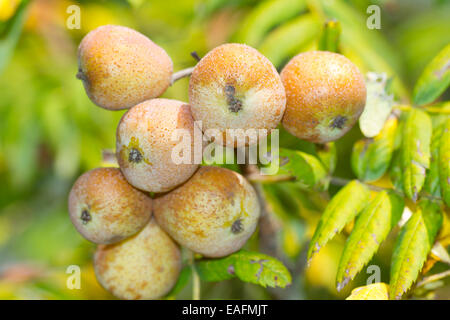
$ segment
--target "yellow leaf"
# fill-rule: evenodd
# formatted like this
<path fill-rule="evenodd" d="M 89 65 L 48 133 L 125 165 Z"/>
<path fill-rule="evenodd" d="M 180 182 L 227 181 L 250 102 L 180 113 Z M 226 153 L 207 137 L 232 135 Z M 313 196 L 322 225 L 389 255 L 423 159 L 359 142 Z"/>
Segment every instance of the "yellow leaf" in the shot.
<path fill-rule="evenodd" d="M 388 300 L 389 298 L 388 294 L 389 288 L 388 284 L 382 283 L 376 283 L 360 287 L 353 289 L 351 295 L 345 300 Z"/>

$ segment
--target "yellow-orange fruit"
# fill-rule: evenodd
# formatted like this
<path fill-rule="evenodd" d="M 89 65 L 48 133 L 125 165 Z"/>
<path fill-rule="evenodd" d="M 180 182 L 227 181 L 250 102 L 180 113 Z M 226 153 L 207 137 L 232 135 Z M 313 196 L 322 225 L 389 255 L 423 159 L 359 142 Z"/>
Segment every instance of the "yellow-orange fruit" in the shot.
<path fill-rule="evenodd" d="M 126 180 L 118 168 L 98 168 L 87 172 L 78 178 L 70 192 L 68 203 L 70 218 L 77 230 L 89 241 L 100 244 L 108 244 L 117 242 L 135 234 L 146 225 L 150 219 L 152 214 L 152 199 L 140 191 L 132 187 Z"/>
<path fill-rule="evenodd" d="M 154 207 L 154 214 L 158 223 L 175 241 L 193 251 L 209 257 L 222 257 L 239 250 L 246 242 L 255 230 L 260 213 L 260 209 L 256 193 L 246 179 L 236 172 L 220 167 L 200 167 L 200 168 L 185 184 L 155 200 Z"/>
<path fill-rule="evenodd" d="M 116 110 L 129 108 L 141 102 L 161 95 L 166 90 L 170 83 L 173 70 L 172 60 L 164 50 L 142 34 L 132 29 L 123 26 L 105 25 L 90 32 L 83 38 L 78 50 L 78 64 L 79 68 L 77 77 L 82 80 L 89 98 L 97 105 L 106 109 Z"/>
<path fill-rule="evenodd" d="M 95 273 L 98 280 L 101 285 L 115 296 L 122 299 L 134 300 L 141 299 L 156 299 L 161 297 L 168 293 L 177 281 L 181 267 L 181 256 L 179 248 L 173 241 L 152 219 L 148 225 L 140 232 L 136 235 L 119 243 L 110 245 L 100 245 L 95 253 L 94 262 Z"/>
<path fill-rule="evenodd" d="M 348 59 L 342 55 L 323 51 L 310 51 L 295 56 L 284 68 L 281 73 L 281 77 L 286 90 L 287 101 L 285 113 L 282 122 L 283 126 L 292 134 L 301 139 L 317 143 L 323 143 L 336 140 L 341 137 L 352 128 L 364 109 L 366 98 L 366 89 L 363 76 L 357 67 Z"/>
<path fill-rule="evenodd" d="M 194 134 L 194 121 L 191 114 L 189 105 L 180 101 L 165 99 L 153 99 L 137 105 L 126 112 L 119 123 L 117 130 L 116 152 L 119 165 L 128 182 L 137 188 L 151 192 L 163 192 L 168 191 L 187 180 L 195 171 L 198 167 L 194 160 L 195 145 Z"/>
<path fill-rule="evenodd" d="M 238 147 L 256 143 L 259 137 L 247 134 L 242 130 L 253 129 L 260 129 L 271 130 L 279 124 L 284 113 L 286 101 L 285 91 L 278 73 L 270 61 L 256 50 L 243 44 L 224 44 L 212 50 L 196 65 L 190 78 L 189 91 L 189 100 L 195 120 L 202 121 L 202 127 L 204 131 L 211 129 L 218 130 L 221 134 L 222 143 L 230 147 Z M 235 131 L 234 136 L 226 129 L 237 129 L 242 131 Z M 259 138 L 263 138 L 266 134 L 261 134 Z"/>

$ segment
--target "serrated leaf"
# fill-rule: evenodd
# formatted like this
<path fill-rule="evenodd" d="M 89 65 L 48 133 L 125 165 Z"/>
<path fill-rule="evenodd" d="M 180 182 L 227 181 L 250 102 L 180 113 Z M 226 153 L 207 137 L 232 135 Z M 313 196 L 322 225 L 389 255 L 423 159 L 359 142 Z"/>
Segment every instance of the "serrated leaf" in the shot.
<path fill-rule="evenodd" d="M 439 158 L 438 169 L 439 173 L 440 189 L 442 197 L 446 205 L 450 207 L 450 117 L 442 127 L 442 134 L 440 138 L 439 145 Z"/>
<path fill-rule="evenodd" d="M 359 119 L 359 124 L 361 131 L 364 135 L 364 136 L 369 138 L 374 137 L 382 130 L 386 121 L 391 113 L 393 105 L 393 96 L 386 93 L 386 87 L 388 80 L 386 74 L 368 73 L 366 81 L 367 95 L 365 108 Z"/>
<path fill-rule="evenodd" d="M 431 120 L 427 113 L 426 113 L 413 107 L 408 113 L 403 126 L 401 153 L 401 163 L 403 170 L 403 185 L 406 196 L 414 201 L 416 201 L 425 181 L 426 171 L 429 167 L 430 161 L 430 146 L 432 131 L 432 127 Z"/>
<path fill-rule="evenodd" d="M 186 266 L 181 270 L 180 274 L 176 283 L 170 292 L 166 295 L 166 299 L 171 299 L 175 298 L 178 293 L 187 285 L 192 274 L 192 269 L 190 266 Z"/>
<path fill-rule="evenodd" d="M 339 21 L 335 20 L 330 20 L 325 23 L 318 43 L 318 50 L 333 52 L 338 52 L 339 48 L 339 43 L 341 31 L 341 26 Z"/>
<path fill-rule="evenodd" d="M 327 172 L 320 160 L 315 157 L 314 156 L 301 151 L 285 149 L 280 149 L 279 151 L 280 163 L 279 174 L 284 175 L 291 175 L 296 177 L 296 183 L 305 188 L 317 188 L 321 189 L 327 186 Z"/>
<path fill-rule="evenodd" d="M 430 165 L 428 171 L 427 169 L 426 177 L 423 189 L 426 193 L 440 198 L 441 193 L 440 192 L 439 166 L 439 149 L 441 138 L 443 131 L 444 127 L 441 123 L 441 125 L 433 125 L 433 131 L 430 146 L 431 157 L 430 158 Z"/>
<path fill-rule="evenodd" d="M 331 200 L 322 215 L 309 246 L 307 258 L 308 262 L 310 261 L 313 255 L 317 252 L 336 234 L 342 230 L 344 226 L 354 218 L 365 206 L 370 196 L 370 192 L 366 186 L 356 180 L 353 180 L 341 189 Z"/>
<path fill-rule="evenodd" d="M 298 15 L 306 9 L 306 0 L 274 0 L 270 1 L 264 1 L 251 11 L 251 12 L 245 19 L 235 39 L 239 42 L 245 43 L 251 46 L 257 46 L 265 36 L 265 34 L 276 26 Z"/>
<path fill-rule="evenodd" d="M 368 285 L 364 286 L 353 289 L 350 296 L 345 299 L 347 300 L 389 300 L 389 286 L 384 283 L 375 283 Z"/>
<path fill-rule="evenodd" d="M 389 194 L 385 191 L 382 191 L 367 205 L 358 217 L 351 233 L 345 245 L 338 268 L 336 281 L 338 292 L 350 282 L 370 260 L 376 252 L 381 244 L 385 239 L 392 228 L 399 220 L 403 211 L 404 205 L 403 199 L 394 194 Z"/>
<path fill-rule="evenodd" d="M 418 205 L 415 211 L 403 227 L 395 243 L 391 264 L 390 285 L 390 299 L 400 299 L 416 280 L 431 249 L 435 238 L 442 224 L 442 216 L 439 205 L 433 202 L 426 200 L 422 200 Z"/>
<path fill-rule="evenodd" d="M 286 267 L 278 260 L 265 254 L 241 250 L 227 257 L 219 259 L 209 259 L 197 262 L 196 267 L 199 274 L 200 278 L 206 281 L 220 281 L 236 277 L 245 282 L 256 284 L 266 287 L 279 287 L 283 288 L 291 284 L 292 279 L 290 274 Z"/>
<path fill-rule="evenodd" d="M 363 181 L 375 181 L 382 177 L 387 170 L 391 161 L 394 149 L 397 125 L 398 121 L 396 117 L 392 116 L 385 124 L 384 128 L 381 131 L 374 139 L 363 139 L 358 141 L 354 144 L 351 159 L 351 163 L 353 171 L 358 178 Z"/>
<path fill-rule="evenodd" d="M 337 162 L 337 150 L 336 146 L 334 142 L 327 142 L 329 143 L 321 144 L 317 144 L 316 147 L 316 151 L 317 155 L 326 169 L 327 169 L 328 173 L 333 173 L 335 169 Z"/>
<path fill-rule="evenodd" d="M 415 105 L 420 106 L 430 103 L 437 99 L 446 89 L 450 84 L 450 43 L 442 50 L 436 56 L 426 67 L 416 83 L 413 93 L 413 101 Z"/>

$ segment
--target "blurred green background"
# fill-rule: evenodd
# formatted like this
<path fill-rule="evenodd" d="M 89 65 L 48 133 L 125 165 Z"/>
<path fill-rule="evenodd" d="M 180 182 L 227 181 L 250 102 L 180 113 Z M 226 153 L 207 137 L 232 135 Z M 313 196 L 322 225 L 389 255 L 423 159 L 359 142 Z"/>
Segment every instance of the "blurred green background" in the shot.
<path fill-rule="evenodd" d="M 82 85 L 75 77 L 77 70 L 76 52 L 78 44 L 86 33 L 100 25 L 109 24 L 125 25 L 140 31 L 166 50 L 173 60 L 176 71 L 196 64 L 190 53 L 196 51 L 201 57 L 217 45 L 226 42 L 244 42 L 258 49 L 272 61 L 279 71 L 297 52 L 315 49 L 325 21 L 335 19 L 341 23 L 342 33 L 339 50 L 364 71 L 386 72 L 394 81 L 392 89 L 398 101 L 408 104 L 412 87 L 423 68 L 437 52 L 450 42 L 450 1 L 440 0 L 346 0 L 271 0 L 267 1 L 245 0 L 116 0 L 112 1 L 18 0 L 0 0 L 0 299 L 103 299 L 112 297 L 98 285 L 93 274 L 91 258 L 95 247 L 80 236 L 70 222 L 67 211 L 67 195 L 74 180 L 83 172 L 102 165 L 102 149 L 114 149 L 116 126 L 123 112 L 111 112 L 97 107 L 87 98 Z M 340 236 L 324 248 L 309 268 L 305 270 L 305 248 L 329 196 L 286 188 L 281 184 L 278 189 L 279 194 L 268 200 L 273 208 L 272 227 L 261 226 L 260 231 L 249 244 L 251 248 L 272 254 L 283 260 L 293 274 L 293 286 L 284 290 L 270 290 L 232 280 L 215 285 L 202 283 L 202 299 L 240 298 L 255 299 L 336 299 L 346 297 L 352 287 L 363 284 L 368 276 L 364 271 L 349 288 L 338 294 L 334 286 L 335 275 L 345 236 Z M 349 157 L 352 145 L 361 135 L 356 128 L 338 142 L 339 161 L 336 172 L 338 176 L 352 178 Z M 371 263 L 381 266 L 382 281 L 388 282 L 389 266 L 392 242 L 387 240 Z M 80 265 L 82 272 L 81 290 L 69 290 L 66 285 L 66 270 L 69 265 Z M 367 7 L 373 3 L 381 7 L 381 30 L 370 30 L 366 27 Z M 164 97 L 187 101 L 188 79 L 183 79 L 168 89 Z M 75 4 L 81 8 L 81 29 L 67 29 L 68 7 Z M 307 150 L 311 145 L 290 138 L 282 133 L 283 143 Z M 190 283 L 177 297 L 190 299 Z M 275 209 L 283 197 L 290 206 L 281 210 Z M 437 293 L 439 298 L 450 298 L 448 288 Z M 268 227 L 269 240 L 261 237 Z"/>

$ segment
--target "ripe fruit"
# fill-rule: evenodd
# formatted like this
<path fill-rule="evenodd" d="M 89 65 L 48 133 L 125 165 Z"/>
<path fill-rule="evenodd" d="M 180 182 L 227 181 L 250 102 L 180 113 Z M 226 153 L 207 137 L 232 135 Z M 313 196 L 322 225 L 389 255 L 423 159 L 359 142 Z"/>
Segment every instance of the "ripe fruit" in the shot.
<path fill-rule="evenodd" d="M 211 257 L 219 257 L 227 255 L 240 249 L 245 243 L 255 230 L 260 213 L 260 209 L 257 197 L 253 188 L 240 174 L 227 169 L 216 167 L 201 167 L 186 183 L 167 194 L 155 200 L 154 213 L 158 224 L 173 238 L 182 245 L 198 253 Z"/>
<path fill-rule="evenodd" d="M 152 199 L 140 191 L 132 187 L 125 179 L 119 169 L 113 168 L 98 168 L 85 173 L 78 178 L 70 192 L 68 204 L 70 217 L 77 230 L 88 240 L 95 243 L 106 244 L 117 242 L 133 235 L 143 228 L 150 218 L 152 213 Z"/>
<path fill-rule="evenodd" d="M 116 244 L 99 246 L 95 254 L 94 261 L 95 274 L 101 285 L 115 296 L 122 299 L 156 299 L 161 297 L 168 293 L 177 281 L 181 267 L 181 256 L 179 248 L 161 228 L 152 219 L 143 230 L 133 237 Z"/>
<path fill-rule="evenodd" d="M 120 122 L 117 129 L 117 139 L 116 146 L 118 162 L 124 175 L 131 184 L 137 188 L 151 192 L 163 192 L 168 191 L 189 179 L 198 167 L 194 162 L 194 121 L 191 114 L 189 105 L 179 101 L 166 99 L 153 99 L 135 106 L 125 113 Z M 174 161 L 175 149 L 190 153 L 188 163 L 180 163 Z M 177 130 L 183 130 L 190 135 L 190 139 L 179 142 L 174 135 Z"/>
<path fill-rule="evenodd" d="M 236 134 L 236 140 L 231 136 L 226 136 L 226 129 L 264 129 L 269 130 L 274 128 L 280 123 L 285 107 L 286 100 L 285 91 L 278 73 L 270 61 L 256 50 L 243 44 L 224 44 L 210 51 L 196 66 L 190 78 L 189 93 L 189 99 L 194 119 L 202 122 L 203 130 L 217 129 L 222 133 L 222 144 L 232 147 L 238 147 L 256 143 L 258 139 L 251 136 L 246 136 L 244 132 Z"/>
<path fill-rule="evenodd" d="M 286 90 L 287 101 L 286 110 L 282 122 L 283 126 L 292 134 L 301 139 L 317 143 L 323 143 L 336 140 L 352 128 L 364 109 L 366 98 L 366 90 L 363 76 L 355 65 L 345 57 L 339 54 L 321 51 L 312 51 L 299 54 L 292 59 L 281 72 L 281 77 Z"/>
<path fill-rule="evenodd" d="M 82 80 L 89 98 L 97 105 L 106 109 L 115 110 L 129 108 L 148 99 L 160 96 L 169 86 L 173 69 L 173 64 L 171 59 L 163 49 L 154 43 L 149 38 L 134 30 L 123 26 L 107 25 L 98 28 L 87 34 L 80 44 L 78 51 L 78 61 L 79 69 L 77 77 Z"/>

